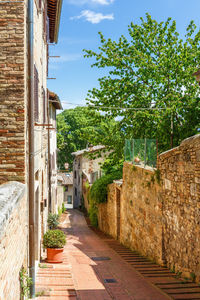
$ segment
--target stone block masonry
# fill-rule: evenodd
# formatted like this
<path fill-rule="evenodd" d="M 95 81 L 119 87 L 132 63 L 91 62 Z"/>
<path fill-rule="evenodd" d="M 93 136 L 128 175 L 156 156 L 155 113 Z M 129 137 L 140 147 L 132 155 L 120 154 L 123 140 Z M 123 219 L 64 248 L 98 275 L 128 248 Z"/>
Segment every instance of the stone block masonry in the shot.
<path fill-rule="evenodd" d="M 18 3 L 13 0 L 12 3 L 0 3 L 0 9 L 1 13 L 0 20 L 0 70 L 1 68 L 0 77 L 0 184 L 12 180 L 23 182 L 25 181 L 25 115 L 26 111 L 25 106 L 25 76 L 24 74 L 25 66 L 25 7 L 24 3 Z"/>
<path fill-rule="evenodd" d="M 16 182 L 8 182 L 10 183 L 0 185 L 0 242 L 0 255 L 1 259 L 0 276 L 0 300 L 13 300 L 20 299 L 20 290 L 19 273 L 22 265 L 27 269 L 28 235 L 28 210 L 26 193 L 24 184 Z"/>
<path fill-rule="evenodd" d="M 125 162 L 123 172 L 123 183 L 121 191 L 120 204 L 120 219 L 119 221 L 117 210 L 117 187 L 115 183 L 109 186 L 108 201 L 106 203 L 99 205 L 98 218 L 100 229 L 116 238 L 118 230 L 120 234 L 118 237 L 121 243 L 133 249 L 137 250 L 144 255 L 161 264 L 166 263 L 169 268 L 176 272 L 181 272 L 182 276 L 195 280 L 200 281 L 200 214 L 200 134 L 183 141 L 180 146 L 161 154 L 158 158 L 158 169 L 156 170 L 146 167 L 145 169 L 141 166 L 133 166 L 133 164 Z"/>
<path fill-rule="evenodd" d="M 116 196 L 117 186 L 115 183 L 108 185 L 108 196 L 107 201 L 108 202 L 99 204 L 98 209 L 98 222 L 100 230 L 110 235 L 115 238 L 117 238 L 117 207 Z"/>
<path fill-rule="evenodd" d="M 125 162 L 123 172 L 123 183 L 121 201 L 121 222 L 120 241 L 125 245 L 136 250 L 161 264 L 163 263 L 162 246 L 162 201 L 161 188 L 158 182 L 157 182 L 155 170 L 151 168 L 145 168 L 126 163 Z"/>
<path fill-rule="evenodd" d="M 161 174 L 162 182 L 163 212 L 163 243 L 164 247 L 163 252 L 166 262 L 170 268 L 181 272 L 188 277 L 196 277 L 200 280 L 200 204 L 200 134 L 183 141 L 180 146 L 162 154 L 159 156 L 158 165 Z"/>
<path fill-rule="evenodd" d="M 108 192 L 108 199 L 107 203 L 100 204 L 98 208 L 98 220 L 100 229 L 114 237 L 119 239 L 121 243 L 130 248 L 136 250 L 163 265 L 162 244 L 162 201 L 161 188 L 159 184 L 156 180 L 155 170 L 151 168 L 147 169 L 140 167 L 136 167 L 129 163 L 124 163 L 123 174 L 123 184 L 121 189 L 116 183 L 109 185 Z M 117 204 L 117 193 L 120 189 L 120 208 Z M 118 214 L 117 209 L 121 211 Z M 119 214 L 120 218 L 116 218 Z"/>

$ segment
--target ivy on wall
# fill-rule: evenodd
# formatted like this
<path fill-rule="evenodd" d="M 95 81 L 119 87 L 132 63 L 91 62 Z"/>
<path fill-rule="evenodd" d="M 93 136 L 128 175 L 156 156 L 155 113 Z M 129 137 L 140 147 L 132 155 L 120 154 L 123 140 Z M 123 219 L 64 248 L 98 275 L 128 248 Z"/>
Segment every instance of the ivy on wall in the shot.
<path fill-rule="evenodd" d="M 116 171 L 107 175 L 102 176 L 102 177 L 95 181 L 90 190 L 89 195 L 89 201 L 90 205 L 89 212 L 89 217 L 92 225 L 96 227 L 98 226 L 98 204 L 103 203 L 105 203 L 107 201 L 108 189 L 108 185 L 114 182 L 112 181 L 114 180 L 121 179 L 122 177 L 122 171 Z"/>

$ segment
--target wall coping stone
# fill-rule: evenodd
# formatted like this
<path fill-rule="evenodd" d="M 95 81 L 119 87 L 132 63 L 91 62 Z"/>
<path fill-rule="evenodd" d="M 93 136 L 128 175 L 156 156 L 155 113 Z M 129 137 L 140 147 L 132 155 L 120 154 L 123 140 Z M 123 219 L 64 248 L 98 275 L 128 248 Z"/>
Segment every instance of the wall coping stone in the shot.
<path fill-rule="evenodd" d="M 135 167 L 137 167 L 146 171 L 149 170 L 147 171 L 152 171 L 152 172 L 158 169 L 147 165 L 141 164 L 143 163 L 139 164 L 133 164 L 132 162 L 128 162 L 126 161 L 125 160 L 124 165 L 128 164 L 126 165 L 131 165 Z"/>
<path fill-rule="evenodd" d="M 118 179 L 120 180 L 115 180 L 112 182 L 119 186 L 121 186 L 123 183 L 123 179 Z"/>
<path fill-rule="evenodd" d="M 7 183 L 0 185 L 0 237 L 4 232 L 5 226 L 11 215 L 14 209 L 23 197 L 25 193 L 25 185 L 19 182 L 12 181 Z"/>
<path fill-rule="evenodd" d="M 161 157 L 176 151 L 180 149 L 181 146 L 186 146 L 188 144 L 197 143 L 199 142 L 200 144 L 200 134 L 199 134 L 192 136 L 183 140 L 180 145 L 174 148 L 173 148 L 161 153 L 159 156 L 160 159 Z"/>
<path fill-rule="evenodd" d="M 198 134 L 191 137 L 187 138 L 186 139 L 182 141 L 180 145 L 183 146 L 184 145 L 185 146 L 187 144 L 194 143 L 195 145 L 196 142 L 200 142 L 200 134 Z"/>

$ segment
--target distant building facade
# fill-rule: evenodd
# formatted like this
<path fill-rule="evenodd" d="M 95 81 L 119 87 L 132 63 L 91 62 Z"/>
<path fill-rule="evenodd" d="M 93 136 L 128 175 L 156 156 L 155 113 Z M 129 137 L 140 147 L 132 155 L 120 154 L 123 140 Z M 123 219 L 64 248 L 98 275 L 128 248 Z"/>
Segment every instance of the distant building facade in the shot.
<path fill-rule="evenodd" d="M 72 155 L 74 155 L 73 168 L 73 190 L 74 204 L 74 208 L 78 208 L 82 205 L 84 204 L 83 193 L 83 178 L 85 178 L 89 184 L 93 184 L 97 179 L 101 177 L 102 174 L 101 167 L 100 163 L 103 163 L 105 159 L 106 155 L 102 150 L 105 150 L 105 146 L 101 145 L 96 145 L 98 146 L 89 147 L 88 149 L 84 149 L 76 152 L 73 152 Z M 97 156 L 92 158 L 89 157 L 88 154 L 95 154 L 96 152 Z M 98 154 L 101 152 L 100 157 Z"/>
<path fill-rule="evenodd" d="M 58 174 L 59 184 L 62 185 L 63 189 L 63 193 L 64 197 L 63 196 L 64 207 L 67 209 L 72 209 L 73 207 L 73 174 L 72 172 L 70 173 L 60 173 Z"/>

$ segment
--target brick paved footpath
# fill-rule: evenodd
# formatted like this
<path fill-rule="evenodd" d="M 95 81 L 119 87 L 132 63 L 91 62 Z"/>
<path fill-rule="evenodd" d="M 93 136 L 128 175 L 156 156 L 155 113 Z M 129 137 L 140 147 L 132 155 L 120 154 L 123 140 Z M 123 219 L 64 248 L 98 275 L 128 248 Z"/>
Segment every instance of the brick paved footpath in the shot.
<path fill-rule="evenodd" d="M 73 210 L 69 210 L 67 214 L 62 214 L 61 227 L 67 234 L 67 244 L 64 251 L 65 259 L 64 263 L 56 265 L 46 264 L 47 268 L 40 268 L 37 278 L 37 283 L 36 288 L 41 290 L 46 290 L 45 296 L 38 297 L 38 300 L 61 300 L 68 299 L 72 300 L 76 299 L 83 300 L 108 300 L 112 299 L 121 300 L 162 300 L 171 299 L 150 283 L 131 266 L 128 264 L 113 250 L 88 227 L 84 217 L 79 211 Z M 101 261 L 93 261 L 93 257 L 109 257 L 111 260 Z M 105 283 L 105 279 L 113 279 L 117 282 L 111 283 Z"/>

